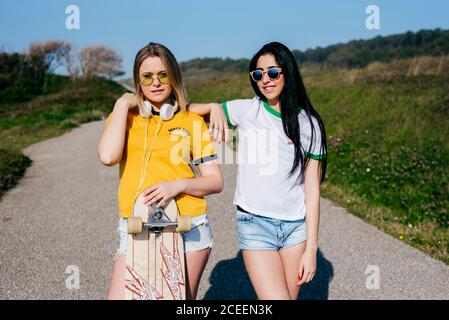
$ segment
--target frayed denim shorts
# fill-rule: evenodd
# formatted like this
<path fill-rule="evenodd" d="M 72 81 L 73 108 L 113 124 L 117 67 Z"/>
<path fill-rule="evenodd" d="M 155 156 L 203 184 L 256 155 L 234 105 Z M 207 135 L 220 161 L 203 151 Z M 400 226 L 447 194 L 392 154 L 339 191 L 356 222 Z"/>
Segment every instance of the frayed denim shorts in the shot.
<path fill-rule="evenodd" d="M 304 219 L 290 221 L 282 220 L 265 217 L 241 211 L 237 208 L 237 228 L 240 245 L 240 249 L 245 250 L 267 250 L 272 251 L 295 246 L 305 241 L 307 237 L 305 217 Z"/>
<path fill-rule="evenodd" d="M 207 213 L 202 215 L 198 216 L 191 219 L 191 230 L 188 232 L 181 233 L 183 237 L 184 243 L 184 252 L 186 253 L 198 251 L 208 248 L 212 248 L 213 244 L 213 237 L 211 229 L 208 220 Z M 120 240 L 119 247 L 113 260 L 115 261 L 119 256 L 126 255 L 128 238 L 127 225 L 127 219 L 120 217 L 118 231 L 120 236 Z"/>

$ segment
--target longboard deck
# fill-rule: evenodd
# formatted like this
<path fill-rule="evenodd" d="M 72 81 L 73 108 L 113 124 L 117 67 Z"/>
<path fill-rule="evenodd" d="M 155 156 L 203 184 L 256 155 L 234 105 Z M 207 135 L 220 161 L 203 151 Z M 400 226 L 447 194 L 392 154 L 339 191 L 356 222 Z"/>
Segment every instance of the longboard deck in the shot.
<path fill-rule="evenodd" d="M 176 232 L 174 227 L 168 227 L 163 229 L 159 236 L 144 227 L 141 234 L 128 234 L 128 245 L 126 258 L 127 264 L 125 275 L 125 300 L 185 300 L 186 295 L 185 280 L 185 270 L 184 247 L 182 235 Z M 142 196 L 138 196 L 133 211 L 133 217 L 141 217 L 144 222 L 148 221 L 149 208 L 143 204 Z M 171 199 L 164 207 L 165 214 L 169 217 L 171 221 L 176 221 L 178 210 L 175 200 Z"/>

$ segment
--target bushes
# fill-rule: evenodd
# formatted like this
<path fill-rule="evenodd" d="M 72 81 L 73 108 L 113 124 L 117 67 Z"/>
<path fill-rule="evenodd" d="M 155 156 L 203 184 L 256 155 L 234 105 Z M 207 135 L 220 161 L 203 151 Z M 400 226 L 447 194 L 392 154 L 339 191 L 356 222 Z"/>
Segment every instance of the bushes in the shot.
<path fill-rule="evenodd" d="M 304 51 L 292 50 L 296 59 L 300 64 L 315 63 L 325 64 L 333 67 L 342 68 L 363 67 L 372 62 L 376 61 L 389 62 L 396 59 L 404 59 L 423 55 L 436 56 L 445 55 L 449 53 L 449 30 L 434 29 L 436 30 L 421 30 L 415 33 L 410 32 L 388 36 L 378 36 L 372 39 L 366 40 L 354 40 L 344 44 L 336 44 L 322 48 L 310 49 Z"/>
<path fill-rule="evenodd" d="M 6 149 L 0 149 L 0 196 L 7 190 L 15 186 L 25 172 L 26 168 L 31 164 L 31 160 L 27 157 L 21 154 L 20 152 Z"/>
<path fill-rule="evenodd" d="M 26 55 L 17 53 L 0 53 L 0 104 L 12 103 L 28 101 L 29 100 L 43 92 L 43 84 L 45 77 L 46 70 L 43 66 L 43 62 L 36 58 L 32 60 L 28 59 Z"/>

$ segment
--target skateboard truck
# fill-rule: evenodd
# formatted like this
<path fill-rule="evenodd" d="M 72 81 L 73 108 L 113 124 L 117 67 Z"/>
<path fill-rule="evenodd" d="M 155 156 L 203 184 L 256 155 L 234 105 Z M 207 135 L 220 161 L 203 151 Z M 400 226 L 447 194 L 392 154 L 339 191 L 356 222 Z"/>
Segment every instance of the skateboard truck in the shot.
<path fill-rule="evenodd" d="M 134 217 L 128 218 L 128 234 L 137 234 L 142 232 L 143 227 L 148 228 L 150 232 L 153 232 L 156 236 L 160 235 L 164 228 L 169 227 L 175 227 L 177 232 L 186 232 L 191 230 L 191 224 L 189 216 L 178 215 L 176 221 L 173 221 L 168 217 L 163 208 L 155 206 L 149 206 L 148 209 L 148 221 L 144 222 L 141 217 Z"/>
<path fill-rule="evenodd" d="M 164 227 L 173 226 L 175 227 L 179 224 L 176 222 L 172 222 L 163 209 L 159 207 L 149 207 L 149 213 L 148 222 L 143 222 L 143 226 L 148 228 L 153 232 L 154 232 L 156 236 L 159 236 L 162 231 Z"/>

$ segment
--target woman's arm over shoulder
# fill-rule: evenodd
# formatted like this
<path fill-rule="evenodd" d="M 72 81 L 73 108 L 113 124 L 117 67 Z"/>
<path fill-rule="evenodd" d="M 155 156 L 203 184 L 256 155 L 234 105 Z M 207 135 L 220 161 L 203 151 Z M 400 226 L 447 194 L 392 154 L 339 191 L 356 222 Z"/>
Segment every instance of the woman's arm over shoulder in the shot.
<path fill-rule="evenodd" d="M 202 116 L 204 116 L 211 113 L 211 111 L 213 107 L 219 105 L 216 103 L 190 103 L 188 106 L 188 111 L 193 112 Z"/>
<path fill-rule="evenodd" d="M 210 114 L 209 121 L 209 130 L 215 142 L 220 143 L 224 137 L 224 141 L 227 142 L 229 138 L 229 126 L 228 124 L 229 120 L 222 108 L 222 105 L 215 103 L 211 103 L 209 104 L 190 104 L 188 110 L 192 112 L 196 113 L 202 116 Z"/>
<path fill-rule="evenodd" d="M 223 102 L 222 104 L 213 103 L 209 104 L 190 104 L 189 110 L 202 115 L 210 113 L 210 130 L 215 141 L 217 142 L 221 141 L 223 136 L 226 143 L 229 139 L 229 127 L 236 127 L 240 125 L 255 102 L 256 97 L 252 99 L 237 99 Z"/>

